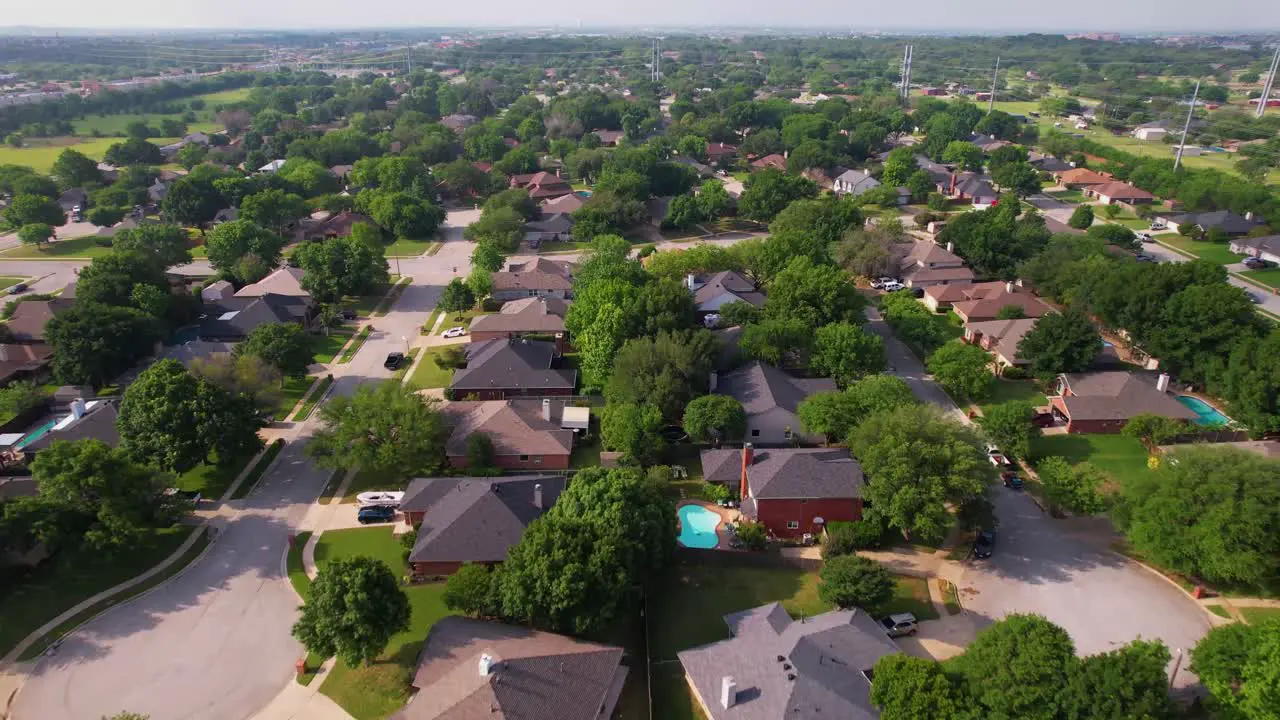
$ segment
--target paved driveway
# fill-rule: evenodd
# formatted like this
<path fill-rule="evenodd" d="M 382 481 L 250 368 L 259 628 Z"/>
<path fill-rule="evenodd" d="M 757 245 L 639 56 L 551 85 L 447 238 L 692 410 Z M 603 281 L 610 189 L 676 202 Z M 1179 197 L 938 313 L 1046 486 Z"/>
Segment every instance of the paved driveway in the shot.
<path fill-rule="evenodd" d="M 1178 648 L 1190 650 L 1212 625 L 1200 606 L 1163 578 L 1106 549 L 1110 534 L 1100 519 L 1051 519 L 1024 494 L 997 487 L 995 500 L 999 521 L 995 552 L 989 560 L 972 561 L 958 583 L 965 608 L 979 616 L 978 623 L 985 625 L 1010 613 L 1038 613 L 1066 629 L 1074 640 L 1078 654 L 1086 655 L 1109 651 L 1136 638 L 1161 639 L 1175 656 Z M 1195 682 L 1195 677 L 1183 669 L 1175 685 L 1183 688 Z"/>
<path fill-rule="evenodd" d="M 1025 200 L 1034 207 L 1040 210 L 1049 210 L 1072 209 L 1075 206 L 1047 195 L 1032 195 Z"/>

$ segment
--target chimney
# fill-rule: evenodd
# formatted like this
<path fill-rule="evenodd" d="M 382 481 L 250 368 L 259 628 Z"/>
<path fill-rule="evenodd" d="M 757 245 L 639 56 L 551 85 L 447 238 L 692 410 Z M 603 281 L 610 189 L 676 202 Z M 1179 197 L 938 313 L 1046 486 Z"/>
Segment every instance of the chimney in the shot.
<path fill-rule="evenodd" d="M 946 250 L 950 253 L 954 253 L 954 242 L 949 241 L 946 245 Z"/>
<path fill-rule="evenodd" d="M 80 419 L 86 414 L 87 410 L 84 400 L 80 398 L 75 398 L 70 404 L 70 409 L 72 417 L 76 419 Z"/>
<path fill-rule="evenodd" d="M 740 501 L 746 499 L 749 493 L 748 471 L 753 463 L 754 453 L 753 446 L 749 443 L 745 443 L 742 452 L 742 463 L 740 481 L 740 492 L 739 497 Z"/>
<path fill-rule="evenodd" d="M 487 677 L 493 671 L 495 663 L 492 657 L 487 654 L 482 654 L 479 660 L 478 668 L 480 676 Z"/>
<path fill-rule="evenodd" d="M 544 421 L 551 422 L 551 400 L 547 398 L 542 399 L 542 417 Z"/>
<path fill-rule="evenodd" d="M 542 485 L 539 483 L 534 485 L 534 498 L 533 502 L 535 507 L 540 510 L 544 509 Z"/>
<path fill-rule="evenodd" d="M 1161 373 L 1158 378 L 1156 387 L 1159 392 L 1167 392 L 1170 380 L 1170 376 L 1166 373 Z"/>
<path fill-rule="evenodd" d="M 736 697 L 737 693 L 736 684 L 731 676 L 723 676 L 722 680 L 720 698 L 720 704 L 724 710 L 733 707 L 736 703 Z"/>
<path fill-rule="evenodd" d="M 712 371 L 709 375 L 709 394 L 714 394 L 718 387 L 718 373 Z"/>
<path fill-rule="evenodd" d="M 691 291 L 695 290 L 697 282 L 695 274 L 690 273 L 687 274 L 685 279 L 687 288 Z"/>
<path fill-rule="evenodd" d="M 1005 289 L 1007 293 L 1012 294 L 1016 292 L 1015 286 L 1012 281 L 1007 281 Z"/>

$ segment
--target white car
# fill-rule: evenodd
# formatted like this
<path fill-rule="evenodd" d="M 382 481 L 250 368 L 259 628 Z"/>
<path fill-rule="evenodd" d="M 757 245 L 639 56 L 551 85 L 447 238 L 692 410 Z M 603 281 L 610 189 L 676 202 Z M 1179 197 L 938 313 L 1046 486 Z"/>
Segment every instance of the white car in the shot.
<path fill-rule="evenodd" d="M 386 507 L 397 508 L 400 504 L 403 498 L 404 493 L 401 491 L 372 491 L 368 492 L 360 493 L 356 497 L 359 508 L 371 507 Z"/>
<path fill-rule="evenodd" d="M 454 327 L 447 330 L 443 333 L 443 338 L 454 338 L 463 336 L 467 334 L 467 330 L 462 327 Z"/>
<path fill-rule="evenodd" d="M 880 289 L 885 292 L 893 292 L 903 290 L 906 286 L 902 283 L 893 279 L 889 279 L 888 281 L 883 283 Z"/>
<path fill-rule="evenodd" d="M 1012 464 L 1009 460 L 996 445 L 988 443 L 986 449 L 989 460 L 995 467 L 1000 468 L 1008 466 Z"/>

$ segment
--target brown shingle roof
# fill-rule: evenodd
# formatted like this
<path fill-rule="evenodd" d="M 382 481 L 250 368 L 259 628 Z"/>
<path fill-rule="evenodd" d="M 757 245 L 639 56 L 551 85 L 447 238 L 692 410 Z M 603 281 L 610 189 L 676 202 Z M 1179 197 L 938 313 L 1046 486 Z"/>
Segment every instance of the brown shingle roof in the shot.
<path fill-rule="evenodd" d="M 1114 181 L 1088 188 L 1092 193 L 1114 199 L 1151 199 L 1155 197 L 1150 193 L 1127 183 Z"/>
<path fill-rule="evenodd" d="M 1018 362 L 1022 360 L 1018 353 L 1018 346 L 1022 339 L 1037 323 L 1038 318 L 1024 318 L 1022 319 L 981 321 L 966 324 L 966 329 L 990 339 L 990 350 L 999 354 L 1011 362 Z"/>
<path fill-rule="evenodd" d="M 492 278 L 494 290 L 526 290 L 549 291 L 566 291 L 572 288 L 572 264 L 539 257 L 534 261 L 510 265 L 507 270 L 493 273 Z"/>
<path fill-rule="evenodd" d="M 472 322 L 470 332 L 563 333 L 565 328 L 563 317 L 567 310 L 568 302 L 554 298 L 532 297 L 506 302 L 498 313 L 478 316 Z"/>
<path fill-rule="evenodd" d="M 33 342 L 45 340 L 45 329 L 49 321 L 56 315 L 70 308 L 75 301 L 69 299 L 55 298 L 50 300 L 32 300 L 20 303 L 6 324 L 16 341 L 21 342 Z"/>
<path fill-rule="evenodd" d="M 471 434 L 482 433 L 491 439 L 494 455 L 568 455 L 572 451 L 573 431 L 562 429 L 556 420 L 548 421 L 542 418 L 540 400 L 454 401 L 445 406 L 445 414 L 454 427 L 446 443 L 446 455 L 453 457 L 466 456 L 466 441 Z"/>
<path fill-rule="evenodd" d="M 1003 291 L 991 294 L 982 298 L 954 303 L 953 308 L 954 312 L 967 322 L 995 319 L 1003 308 L 1010 306 L 1016 306 L 1020 308 L 1024 317 L 1038 318 L 1051 311 L 1051 307 L 1025 290 L 1012 293 Z"/>
<path fill-rule="evenodd" d="M 1196 417 L 1195 413 L 1180 403 L 1170 394 L 1158 391 L 1154 385 L 1134 374 L 1123 371 L 1104 372 L 1061 375 L 1071 395 L 1060 398 L 1071 420 L 1126 420 L 1138 414 L 1149 413 L 1177 419 L 1192 420 Z"/>
<path fill-rule="evenodd" d="M 1112 178 L 1093 171 L 1086 168 L 1074 168 L 1064 172 L 1060 176 L 1059 182 L 1064 185 L 1074 184 L 1087 185 L 1100 185 L 1112 182 Z"/>

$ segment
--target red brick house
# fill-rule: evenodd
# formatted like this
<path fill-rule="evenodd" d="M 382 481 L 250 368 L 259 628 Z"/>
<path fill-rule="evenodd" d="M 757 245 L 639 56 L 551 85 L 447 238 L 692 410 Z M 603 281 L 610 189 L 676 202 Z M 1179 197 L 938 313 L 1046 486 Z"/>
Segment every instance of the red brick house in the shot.
<path fill-rule="evenodd" d="M 742 448 L 705 450 L 700 455 L 705 480 L 736 486 L 739 491 L 742 513 L 762 523 L 773 535 L 783 538 L 795 538 L 807 534 L 819 534 L 826 524 L 835 521 L 856 521 L 861 519 L 863 474 L 859 464 L 846 450 L 830 448 L 779 448 L 757 449 L 748 444 Z"/>
<path fill-rule="evenodd" d="M 539 475 L 515 475 L 486 478 L 456 477 L 418 478 L 410 482 L 400 506 L 408 523 L 418 531 L 416 542 L 408 558 L 415 575 L 430 576 L 452 575 L 465 561 L 490 565 L 504 561 L 511 546 L 518 542 L 525 528 L 553 506 L 566 484 L 565 476 Z"/>
<path fill-rule="evenodd" d="M 504 338 L 469 343 L 465 350 L 466 367 L 456 371 L 448 389 L 454 399 L 498 400 L 523 396 L 536 397 L 573 395 L 578 371 L 561 367 L 562 358 L 554 342 L 538 341 L 516 338 Z"/>
<path fill-rule="evenodd" d="M 530 174 L 511 176 L 510 186 L 514 188 L 522 188 L 527 190 L 531 198 L 537 201 L 546 200 L 574 193 L 569 183 L 558 176 L 544 171 Z"/>
<path fill-rule="evenodd" d="M 556 350 L 561 353 L 568 351 L 564 318 L 569 302 L 555 298 L 531 297 L 504 303 L 498 313 L 482 315 L 474 319 L 470 328 L 471 342 L 505 339 L 530 335 L 554 336 Z"/>
<path fill-rule="evenodd" d="M 786 172 L 787 159 L 784 155 L 775 153 L 760 158 L 750 163 L 753 171 L 771 168 Z"/>
<path fill-rule="evenodd" d="M 1163 374 L 1153 383 L 1146 378 L 1124 371 L 1069 373 L 1059 375 L 1056 395 L 1049 398 L 1054 418 L 1065 424 L 1068 433 L 1118 433 L 1131 418 L 1140 414 L 1154 414 L 1179 420 L 1192 421 L 1197 415 L 1177 401 L 1173 395 L 1167 392 L 1168 376 Z"/>
<path fill-rule="evenodd" d="M 453 468 L 468 468 L 467 441 L 474 434 L 485 434 L 493 446 L 493 466 L 506 470 L 568 469 L 576 430 L 586 431 L 588 411 L 584 408 L 569 407 L 564 400 L 541 399 L 481 401 L 457 401 L 448 403 L 443 410 L 451 431 L 446 443 L 446 457 Z"/>

